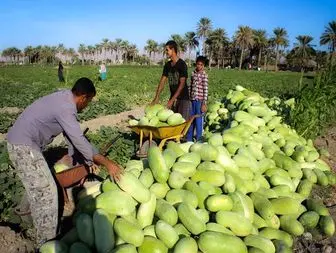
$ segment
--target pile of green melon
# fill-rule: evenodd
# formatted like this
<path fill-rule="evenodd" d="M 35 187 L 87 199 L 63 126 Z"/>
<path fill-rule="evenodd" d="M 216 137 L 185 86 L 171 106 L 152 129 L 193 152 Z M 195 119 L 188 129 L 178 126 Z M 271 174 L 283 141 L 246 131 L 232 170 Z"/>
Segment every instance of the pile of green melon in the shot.
<path fill-rule="evenodd" d="M 277 112 L 269 108 L 264 99 L 259 94 L 238 86 L 235 90 L 231 90 L 222 103 L 216 103 L 217 109 L 226 108 L 226 124 L 219 128 L 214 127 L 206 133 L 206 142 L 200 143 L 189 142 L 181 144 L 170 141 L 162 152 L 158 147 L 151 147 L 148 152 L 148 158 L 140 161 L 130 160 L 120 181 L 114 182 L 108 179 L 85 192 L 81 193 L 74 219 L 74 228 L 59 241 L 48 242 L 41 249 L 41 253 L 87 253 L 91 252 L 106 253 L 199 253 L 260 253 L 293 252 L 293 238 L 317 230 L 325 236 L 333 236 L 335 231 L 335 223 L 321 200 L 309 198 L 314 185 L 328 186 L 336 184 L 336 176 L 322 159 L 311 140 L 305 140 L 287 125 L 283 123 Z"/>
<path fill-rule="evenodd" d="M 137 126 L 135 125 L 144 126 L 161 127 L 174 126 L 185 123 L 185 120 L 180 113 L 175 113 L 171 110 L 163 107 L 162 105 L 158 104 L 151 106 L 147 106 L 145 109 L 145 115 L 138 120 L 134 119 L 129 120 L 129 125 L 132 126 Z"/>

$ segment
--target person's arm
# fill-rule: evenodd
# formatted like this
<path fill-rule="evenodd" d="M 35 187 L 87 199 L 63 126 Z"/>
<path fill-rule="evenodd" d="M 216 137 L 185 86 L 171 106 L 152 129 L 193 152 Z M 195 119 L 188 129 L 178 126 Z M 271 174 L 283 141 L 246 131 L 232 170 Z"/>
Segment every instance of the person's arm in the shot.
<path fill-rule="evenodd" d="M 162 75 L 158 86 L 156 92 L 155 97 L 151 104 L 155 104 L 159 103 L 159 101 L 160 95 L 162 91 L 164 88 L 164 86 L 167 80 L 167 76 L 163 75 Z"/>
<path fill-rule="evenodd" d="M 179 84 L 178 88 L 175 93 L 172 97 L 168 102 L 167 107 L 170 108 L 171 108 L 174 103 L 184 88 L 186 80 L 186 77 L 180 77 L 179 80 Z"/>
<path fill-rule="evenodd" d="M 105 167 L 108 171 L 111 177 L 112 176 L 117 182 L 120 178 L 120 174 L 121 175 L 123 171 L 121 167 L 115 162 L 111 160 L 100 154 L 96 154 L 93 156 L 93 160 L 95 164 L 101 165 Z"/>
<path fill-rule="evenodd" d="M 89 142 L 85 137 L 81 129 L 80 130 L 80 125 L 76 117 L 75 113 L 70 110 L 72 109 L 66 109 L 59 113 L 57 120 L 63 129 L 68 138 L 71 143 L 84 157 L 89 164 L 89 166 L 93 162 L 98 165 L 102 165 L 106 167 L 112 177 L 113 176 L 118 181 L 121 171 L 122 173 L 121 168 L 115 163 L 106 158 L 98 153 L 98 152 Z"/>
<path fill-rule="evenodd" d="M 203 80 L 203 94 L 204 98 L 202 104 L 201 110 L 203 113 L 207 111 L 207 107 L 206 103 L 208 98 L 208 76 L 205 72 L 202 82 Z"/>
<path fill-rule="evenodd" d="M 74 157 L 73 156 L 75 152 L 75 149 L 70 140 L 66 134 L 67 133 L 63 132 L 63 136 L 65 140 L 66 144 L 68 147 L 68 154 L 70 157 Z"/>

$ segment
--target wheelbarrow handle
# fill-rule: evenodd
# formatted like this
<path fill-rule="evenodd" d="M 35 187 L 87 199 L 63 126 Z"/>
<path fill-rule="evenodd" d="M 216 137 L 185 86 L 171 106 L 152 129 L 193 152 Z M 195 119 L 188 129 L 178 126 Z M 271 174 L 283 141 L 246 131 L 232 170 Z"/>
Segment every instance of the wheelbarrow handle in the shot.
<path fill-rule="evenodd" d="M 104 146 L 100 153 L 104 156 L 107 156 L 109 150 L 112 146 L 121 136 L 120 134 L 119 134 Z M 86 134 L 89 130 L 88 126 L 84 131 L 83 133 L 85 137 Z"/>
<path fill-rule="evenodd" d="M 205 116 L 203 115 L 205 114 L 197 114 L 192 116 L 187 120 L 186 125 L 186 126 L 183 131 L 182 134 L 184 137 L 187 134 L 188 130 L 190 127 L 194 119 L 201 117 Z"/>
<path fill-rule="evenodd" d="M 189 117 L 188 121 L 187 119 L 188 123 L 190 122 L 191 124 L 195 118 L 203 117 L 205 114 L 197 114 L 195 115 L 191 115 L 193 116 Z"/>
<path fill-rule="evenodd" d="M 121 138 L 121 135 L 119 134 L 114 138 L 108 143 L 107 143 L 101 151 L 101 153 L 103 156 L 107 156 L 108 154 L 109 149 L 110 149 L 115 142 L 120 138 Z"/>
<path fill-rule="evenodd" d="M 83 135 L 87 135 L 86 134 L 89 130 L 88 126 L 84 131 L 83 134 Z"/>

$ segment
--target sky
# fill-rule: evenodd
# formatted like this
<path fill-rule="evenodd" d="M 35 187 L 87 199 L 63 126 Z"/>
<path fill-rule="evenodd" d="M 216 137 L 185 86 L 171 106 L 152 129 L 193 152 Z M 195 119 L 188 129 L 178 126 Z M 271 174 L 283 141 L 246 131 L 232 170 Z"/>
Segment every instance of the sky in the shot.
<path fill-rule="evenodd" d="M 0 28 L 0 51 L 8 47 L 15 46 L 21 49 L 28 45 L 34 46 L 41 45 L 57 45 L 62 42 L 66 47 L 73 47 L 77 49 L 79 44 L 94 45 L 101 42 L 104 37 L 112 40 L 119 38 L 126 39 L 136 44 L 141 51 L 149 38 L 163 43 L 168 40 L 171 34 L 183 34 L 189 31 L 195 31 L 200 17 L 207 17 L 211 19 L 214 28 L 224 28 L 230 39 L 239 25 L 247 25 L 255 29 L 265 29 L 270 36 L 274 27 L 283 27 L 287 29 L 290 41 L 290 47 L 294 44 L 296 35 L 310 35 L 314 37 L 313 44 L 319 47 L 319 38 L 328 22 L 336 19 L 336 0 L 283 0 L 279 1 L 267 0 L 260 1 L 256 0 L 205 0 L 201 1 L 197 0 L 164 1 L 146 0 L 139 1 L 133 0 L 98 0 L 0 0 L 0 15 L 1 19 Z"/>

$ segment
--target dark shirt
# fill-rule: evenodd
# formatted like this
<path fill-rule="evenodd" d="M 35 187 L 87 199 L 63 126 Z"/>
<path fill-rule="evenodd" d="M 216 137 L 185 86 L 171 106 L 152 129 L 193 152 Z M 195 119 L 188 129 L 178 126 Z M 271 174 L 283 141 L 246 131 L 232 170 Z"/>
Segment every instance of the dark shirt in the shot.
<path fill-rule="evenodd" d="M 178 88 L 180 81 L 179 83 L 180 78 L 185 77 L 186 79 L 184 87 L 177 99 L 185 100 L 189 100 L 189 94 L 187 85 L 188 71 L 186 63 L 181 59 L 179 59 L 176 63 L 176 64 L 172 66 L 172 61 L 167 62 L 164 67 L 162 76 L 167 76 L 171 94 L 170 98 L 175 94 Z"/>
<path fill-rule="evenodd" d="M 63 72 L 63 67 L 61 63 L 58 68 L 58 74 L 62 74 Z"/>

